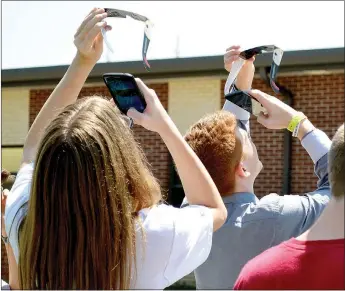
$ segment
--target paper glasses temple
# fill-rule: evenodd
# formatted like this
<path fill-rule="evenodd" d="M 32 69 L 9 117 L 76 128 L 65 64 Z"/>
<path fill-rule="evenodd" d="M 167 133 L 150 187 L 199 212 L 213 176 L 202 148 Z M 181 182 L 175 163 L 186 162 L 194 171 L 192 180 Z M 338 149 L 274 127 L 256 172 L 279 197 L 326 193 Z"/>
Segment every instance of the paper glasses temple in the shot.
<path fill-rule="evenodd" d="M 128 16 L 136 20 L 142 21 L 145 22 L 149 19 L 148 18 L 139 14 L 123 10 L 107 8 L 104 8 L 105 11 L 108 15 L 108 17 L 116 17 L 125 18 Z"/>

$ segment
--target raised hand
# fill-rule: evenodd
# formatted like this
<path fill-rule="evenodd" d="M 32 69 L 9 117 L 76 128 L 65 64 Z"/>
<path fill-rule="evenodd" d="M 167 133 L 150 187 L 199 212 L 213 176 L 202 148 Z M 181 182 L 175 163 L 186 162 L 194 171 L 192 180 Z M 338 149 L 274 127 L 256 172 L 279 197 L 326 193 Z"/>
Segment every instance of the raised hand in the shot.
<path fill-rule="evenodd" d="M 254 60 L 255 62 L 255 57 L 252 58 L 248 60 L 246 60 L 238 75 L 237 74 L 236 86 L 241 90 L 246 90 L 251 88 L 251 86 L 253 79 L 255 71 Z M 240 46 L 234 45 L 236 46 L 232 46 L 227 49 L 225 54 L 224 55 L 224 68 L 230 73 L 233 63 L 236 61 L 240 58 L 241 48 Z"/>
<path fill-rule="evenodd" d="M 147 87 L 140 79 L 136 78 L 137 84 L 145 99 L 147 106 L 143 113 L 138 112 L 135 108 L 130 108 L 127 113 L 127 116 L 133 119 L 134 123 L 138 124 L 142 126 L 151 131 L 154 131 L 160 134 L 172 123 L 171 119 L 162 105 L 154 90 Z"/>
<path fill-rule="evenodd" d="M 106 31 L 111 30 L 111 26 L 107 25 L 106 21 L 104 20 L 107 16 L 103 8 L 94 8 L 88 15 L 81 24 L 74 36 L 74 43 L 78 51 L 79 58 L 87 62 L 94 64 L 99 60 L 103 52 L 103 37 L 101 31 L 103 27 Z"/>

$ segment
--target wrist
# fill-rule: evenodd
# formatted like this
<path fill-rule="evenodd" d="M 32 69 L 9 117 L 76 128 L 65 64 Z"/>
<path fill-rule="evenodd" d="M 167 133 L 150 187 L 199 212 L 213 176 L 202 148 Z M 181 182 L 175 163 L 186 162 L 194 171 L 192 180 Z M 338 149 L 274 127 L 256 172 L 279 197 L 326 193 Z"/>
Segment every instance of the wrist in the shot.
<path fill-rule="evenodd" d="M 77 53 L 74 58 L 72 62 L 72 64 L 78 67 L 85 68 L 83 69 L 88 69 L 92 70 L 92 69 L 95 65 L 98 62 L 95 60 L 93 60 L 85 57 L 78 52 Z"/>
<path fill-rule="evenodd" d="M 307 119 L 303 119 L 305 120 L 302 120 L 299 129 L 298 134 L 297 136 L 300 141 L 304 138 L 307 134 L 315 129 L 311 122 Z"/>
<path fill-rule="evenodd" d="M 242 91 L 249 90 L 252 88 L 252 79 L 249 78 L 244 80 L 240 78 L 237 78 L 235 82 L 235 86 L 236 86 L 238 90 Z"/>
<path fill-rule="evenodd" d="M 248 60 L 243 66 L 237 77 L 235 84 L 238 89 L 243 91 L 244 90 L 249 90 L 251 89 L 255 71 L 255 69 L 254 65 L 251 61 L 249 64 Z"/>
<path fill-rule="evenodd" d="M 179 132 L 176 126 L 170 118 L 169 119 L 162 123 L 162 127 L 159 129 L 158 133 L 163 140 L 167 140 L 168 139 L 172 136 L 177 132 Z"/>
<path fill-rule="evenodd" d="M 297 111 L 293 109 L 287 112 L 286 123 L 285 128 L 289 130 L 290 132 L 294 132 L 293 131 L 300 120 L 301 120 L 306 117 L 305 116 L 302 112 Z"/>
<path fill-rule="evenodd" d="M 157 132 L 160 136 L 163 140 L 164 139 L 171 136 L 171 135 L 174 131 L 175 124 L 171 121 L 173 120 L 168 120 L 164 122 L 163 121 L 161 126 Z"/>

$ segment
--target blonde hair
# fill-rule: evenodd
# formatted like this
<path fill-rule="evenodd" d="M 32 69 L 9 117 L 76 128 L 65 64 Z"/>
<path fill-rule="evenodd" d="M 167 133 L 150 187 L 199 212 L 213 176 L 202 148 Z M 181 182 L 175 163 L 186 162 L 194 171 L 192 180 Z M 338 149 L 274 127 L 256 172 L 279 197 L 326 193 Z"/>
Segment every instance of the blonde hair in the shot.
<path fill-rule="evenodd" d="M 20 279 L 23 289 L 128 289 L 135 270 L 135 252 L 136 248 L 135 235 L 135 222 L 139 210 L 152 206 L 161 200 L 160 188 L 150 169 L 143 153 L 135 141 L 130 130 L 121 119 L 119 111 L 106 100 L 99 97 L 87 97 L 67 107 L 48 126 L 39 147 L 34 171 L 27 216 L 20 234 L 20 254 L 19 263 Z"/>

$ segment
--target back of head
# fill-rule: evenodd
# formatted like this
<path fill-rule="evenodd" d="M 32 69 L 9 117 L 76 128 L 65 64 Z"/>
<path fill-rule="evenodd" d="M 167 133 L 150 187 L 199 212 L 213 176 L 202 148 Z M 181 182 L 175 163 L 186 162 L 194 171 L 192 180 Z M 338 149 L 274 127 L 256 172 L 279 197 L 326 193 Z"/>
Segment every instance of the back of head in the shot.
<path fill-rule="evenodd" d="M 105 99 L 98 97 L 80 99 L 74 104 L 67 107 L 47 128 L 37 153 L 28 212 L 20 237 L 20 253 L 19 264 L 21 281 L 23 289 L 128 289 L 133 269 L 132 261 L 135 256 L 135 220 L 139 210 L 153 205 L 161 199 L 159 186 L 148 167 L 147 163 L 130 130 L 121 119 L 119 112 Z"/>
<path fill-rule="evenodd" d="M 1 176 L 1 184 L 2 188 L 9 189 L 11 188 L 14 182 L 15 178 L 15 176 L 11 174 L 8 170 L 4 169 L 2 169 Z"/>
<path fill-rule="evenodd" d="M 237 165 L 241 162 L 242 154 L 242 146 L 241 141 L 236 134 L 236 128 L 237 122 L 235 116 L 231 113 L 227 111 L 218 111 L 218 112 L 207 115 L 191 126 L 185 135 L 185 139 L 197 155 L 208 171 L 216 185 L 221 195 L 226 195 L 233 192 L 235 184 L 235 170 Z"/>
<path fill-rule="evenodd" d="M 344 197 L 345 189 L 345 181 L 344 177 L 345 169 L 345 151 L 344 146 L 345 148 L 344 135 L 344 124 L 339 127 L 333 138 L 331 148 L 329 152 L 329 178 L 331 186 L 333 196 L 337 198 Z"/>

